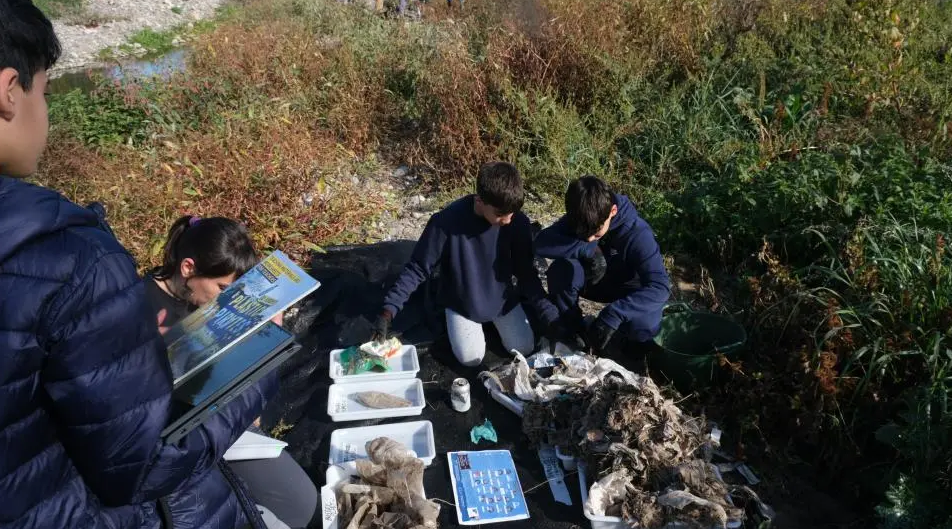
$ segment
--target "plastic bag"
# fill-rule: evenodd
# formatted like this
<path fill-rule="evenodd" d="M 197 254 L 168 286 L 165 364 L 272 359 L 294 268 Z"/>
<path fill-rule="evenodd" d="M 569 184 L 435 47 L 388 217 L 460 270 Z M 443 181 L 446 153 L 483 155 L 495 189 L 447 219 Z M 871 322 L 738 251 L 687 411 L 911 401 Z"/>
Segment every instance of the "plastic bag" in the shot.
<path fill-rule="evenodd" d="M 619 470 L 604 477 L 593 485 L 590 489 L 587 502 L 584 507 L 591 514 L 597 516 L 605 516 L 609 508 L 624 501 L 627 494 L 626 488 L 631 479 L 625 470 Z"/>
<path fill-rule="evenodd" d="M 379 357 L 387 359 L 391 358 L 399 353 L 402 347 L 402 343 L 396 338 L 391 338 L 381 342 L 367 342 L 360 346 L 360 351 L 368 355 Z"/>
<path fill-rule="evenodd" d="M 366 353 L 356 347 L 351 347 L 344 350 L 341 354 L 341 362 L 345 375 L 353 375 L 362 374 L 370 372 L 387 372 L 391 370 L 386 358 L 379 356 Z"/>

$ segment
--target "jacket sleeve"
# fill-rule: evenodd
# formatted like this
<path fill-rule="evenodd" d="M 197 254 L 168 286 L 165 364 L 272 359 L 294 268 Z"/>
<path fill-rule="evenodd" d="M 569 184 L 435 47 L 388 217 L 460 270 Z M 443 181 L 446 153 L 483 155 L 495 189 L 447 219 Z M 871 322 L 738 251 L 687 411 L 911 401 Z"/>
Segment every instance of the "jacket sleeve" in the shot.
<path fill-rule="evenodd" d="M 264 394 L 243 395 L 211 420 L 207 426 L 195 430 L 174 447 L 162 445 L 160 434 L 169 421 L 172 378 L 164 346 L 131 257 L 124 252 L 113 252 L 100 257 L 72 283 L 64 286 L 48 303 L 42 320 L 44 345 L 48 353 L 43 374 L 44 388 L 49 398 L 48 406 L 57 423 L 64 446 L 88 486 L 106 505 L 122 505 L 145 499 L 154 499 L 188 479 L 193 474 L 207 470 L 227 448 L 260 411 Z"/>
<path fill-rule="evenodd" d="M 579 239 L 569 230 L 563 217 L 547 228 L 543 229 L 535 239 L 535 251 L 538 256 L 550 259 L 578 259 L 592 256 L 597 246 L 596 242 L 586 242 Z"/>
<path fill-rule="evenodd" d="M 611 328 L 616 329 L 624 322 L 632 322 L 640 329 L 653 329 L 658 325 L 661 312 L 670 295 L 670 283 L 659 247 L 652 230 L 643 223 L 625 247 L 625 262 L 636 268 L 641 286 L 628 295 L 608 305 L 598 317 Z"/>
<path fill-rule="evenodd" d="M 513 227 L 514 231 L 511 250 L 512 266 L 522 296 L 543 323 L 548 324 L 558 318 L 557 308 L 546 298 L 546 293 L 534 264 L 534 253 L 531 226 L 528 218 L 524 217 Z"/>
<path fill-rule="evenodd" d="M 446 239 L 446 234 L 440 226 L 438 216 L 434 215 L 428 222 L 419 240 L 415 246 L 410 260 L 386 296 L 384 302 L 384 309 L 395 315 L 401 310 L 408 299 L 425 280 L 431 276 L 434 268 L 441 259 Z"/>
<path fill-rule="evenodd" d="M 176 444 L 162 444 L 147 471 L 139 490 L 131 503 L 137 503 L 156 499 L 169 494 L 176 490 L 190 478 L 204 475 L 224 454 L 227 450 L 261 413 L 268 401 L 276 394 L 278 386 L 278 371 L 272 371 L 257 384 L 246 390 L 204 423 Z"/>

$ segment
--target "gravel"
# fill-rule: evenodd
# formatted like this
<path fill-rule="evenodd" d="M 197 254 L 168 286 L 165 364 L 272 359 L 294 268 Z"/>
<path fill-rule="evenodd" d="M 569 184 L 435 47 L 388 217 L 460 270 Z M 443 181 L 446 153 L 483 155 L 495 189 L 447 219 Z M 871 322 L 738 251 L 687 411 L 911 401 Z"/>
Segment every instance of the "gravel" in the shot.
<path fill-rule="evenodd" d="M 71 15 L 63 19 L 53 21 L 54 28 L 63 46 L 63 55 L 51 72 L 51 76 L 55 77 L 71 70 L 101 65 L 98 55 L 101 50 L 115 47 L 126 42 L 130 36 L 145 28 L 161 31 L 193 23 L 197 20 L 211 17 L 225 0 L 86 0 L 82 14 Z"/>

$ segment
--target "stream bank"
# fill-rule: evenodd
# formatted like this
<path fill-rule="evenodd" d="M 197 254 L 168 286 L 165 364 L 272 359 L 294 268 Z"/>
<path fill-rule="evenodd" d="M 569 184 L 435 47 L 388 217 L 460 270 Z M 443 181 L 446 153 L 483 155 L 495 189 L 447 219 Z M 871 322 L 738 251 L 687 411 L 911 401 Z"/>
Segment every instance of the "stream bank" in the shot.
<path fill-rule="evenodd" d="M 50 72 L 53 78 L 78 70 L 107 66 L 104 55 L 117 55 L 103 50 L 115 50 L 128 43 L 130 38 L 142 33 L 154 35 L 179 28 L 188 31 L 199 21 L 214 17 L 217 9 L 225 4 L 225 0 L 159 0 L 152 2 L 142 2 L 134 0 L 87 0 L 79 12 L 53 21 L 55 31 L 62 45 L 63 53 L 61 58 Z M 132 43 L 128 55 L 145 55 L 148 47 Z"/>

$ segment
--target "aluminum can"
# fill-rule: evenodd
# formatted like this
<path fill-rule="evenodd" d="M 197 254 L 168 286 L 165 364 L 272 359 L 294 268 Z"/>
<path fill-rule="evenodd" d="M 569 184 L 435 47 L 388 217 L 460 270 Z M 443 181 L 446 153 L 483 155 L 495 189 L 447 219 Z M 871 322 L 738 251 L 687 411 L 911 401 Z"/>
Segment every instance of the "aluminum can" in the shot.
<path fill-rule="evenodd" d="M 451 389 L 451 404 L 454 410 L 458 412 L 465 412 L 469 410 L 471 406 L 471 389 L 468 380 L 464 378 L 458 378 L 453 381 Z"/>

